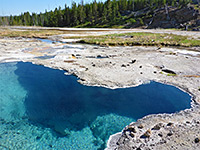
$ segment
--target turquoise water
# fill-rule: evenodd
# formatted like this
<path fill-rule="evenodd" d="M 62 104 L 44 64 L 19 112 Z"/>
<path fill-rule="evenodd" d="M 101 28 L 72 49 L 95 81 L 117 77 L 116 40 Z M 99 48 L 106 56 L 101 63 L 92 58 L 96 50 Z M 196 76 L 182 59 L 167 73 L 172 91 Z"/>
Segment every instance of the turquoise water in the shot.
<path fill-rule="evenodd" d="M 60 149 L 58 150 L 67 149 L 89 149 L 93 150 L 98 149 L 104 149 L 107 141 L 110 135 L 120 131 L 131 122 L 149 114 L 162 113 L 171 113 L 185 109 L 190 107 L 191 97 L 186 93 L 172 86 L 166 85 L 160 83 L 154 82 L 136 87 L 113 90 L 99 87 L 90 87 L 79 84 L 76 77 L 64 75 L 64 71 L 56 70 L 29 63 L 18 62 L 20 63 L 8 63 L 0 64 L 0 149 Z"/>

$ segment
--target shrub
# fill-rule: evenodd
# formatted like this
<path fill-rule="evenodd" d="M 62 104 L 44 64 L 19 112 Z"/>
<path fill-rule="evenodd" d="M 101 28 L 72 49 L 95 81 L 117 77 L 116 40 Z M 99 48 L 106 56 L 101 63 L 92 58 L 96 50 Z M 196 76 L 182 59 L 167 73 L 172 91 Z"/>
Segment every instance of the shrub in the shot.
<path fill-rule="evenodd" d="M 136 20 L 132 18 L 130 20 L 129 18 L 129 23 L 133 24 L 136 23 Z"/>
<path fill-rule="evenodd" d="M 144 25 L 144 23 L 142 19 L 143 18 L 139 18 L 139 21 L 141 25 Z"/>

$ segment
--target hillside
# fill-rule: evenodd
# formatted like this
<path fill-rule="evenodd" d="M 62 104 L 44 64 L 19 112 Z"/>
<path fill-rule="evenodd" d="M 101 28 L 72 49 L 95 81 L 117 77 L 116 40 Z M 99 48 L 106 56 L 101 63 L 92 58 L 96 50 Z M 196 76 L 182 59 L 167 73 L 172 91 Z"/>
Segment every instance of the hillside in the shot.
<path fill-rule="evenodd" d="M 149 28 L 171 28 L 186 29 L 199 30 L 200 28 L 200 15 L 199 10 L 195 9 L 194 5 L 188 5 L 186 6 L 181 8 L 172 6 L 166 6 L 159 9 L 156 9 L 153 13 L 149 12 L 152 11 L 148 8 L 134 12 L 131 15 L 135 17 L 135 18 L 139 18 L 141 17 L 143 18 L 143 22 L 142 23 L 140 22 L 139 21 L 133 24 L 127 24 L 126 26 L 130 28 L 140 27 Z"/>
<path fill-rule="evenodd" d="M 73 2 L 71 7 L 67 6 L 63 9 L 59 8 L 54 8 L 56 10 L 38 14 L 36 13 L 25 12 L 18 16 L 8 16 L 0 17 L 0 25 L 34 26 L 57 27 L 99 27 L 126 28 L 173 28 L 195 30 L 200 30 L 200 14 L 199 12 L 200 8 L 198 0 L 167 0 L 169 1 L 163 0 L 108 0 L 105 2 L 98 2 L 95 0 L 89 4 L 84 4 L 83 0 L 78 4 Z"/>

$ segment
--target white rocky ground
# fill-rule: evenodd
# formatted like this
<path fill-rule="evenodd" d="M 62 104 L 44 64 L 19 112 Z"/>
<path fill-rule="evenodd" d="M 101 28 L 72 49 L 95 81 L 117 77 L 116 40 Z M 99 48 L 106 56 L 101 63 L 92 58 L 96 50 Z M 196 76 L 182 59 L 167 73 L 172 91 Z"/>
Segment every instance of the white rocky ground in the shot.
<path fill-rule="evenodd" d="M 2 38 L 0 41 L 0 62 L 19 61 L 28 61 L 54 68 L 66 70 L 68 74 L 74 74 L 79 78 L 79 82 L 83 84 L 95 86 L 102 86 L 111 88 L 115 88 L 136 86 L 151 80 L 174 85 L 188 92 L 193 96 L 192 109 L 182 111 L 178 113 L 169 115 L 167 114 L 151 115 L 143 118 L 125 128 L 122 132 L 112 136 L 111 137 L 108 143 L 108 149 L 190 149 L 198 149 L 200 146 L 199 138 L 200 140 L 200 110 L 199 106 L 200 100 L 200 49 L 198 48 L 194 51 L 183 49 L 148 47 L 103 47 L 87 45 L 77 45 L 56 43 L 54 44 L 49 44 L 30 39 Z M 163 69 L 167 69 L 176 73 L 176 77 L 164 72 Z M 200 37 L 200 33 L 198 33 L 198 37 Z"/>

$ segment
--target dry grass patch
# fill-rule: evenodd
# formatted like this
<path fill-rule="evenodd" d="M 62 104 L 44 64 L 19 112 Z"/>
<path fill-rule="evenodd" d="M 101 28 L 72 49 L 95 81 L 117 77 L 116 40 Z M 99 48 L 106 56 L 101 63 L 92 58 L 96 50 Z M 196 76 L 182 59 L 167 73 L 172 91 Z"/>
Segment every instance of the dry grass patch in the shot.
<path fill-rule="evenodd" d="M 17 37 L 32 38 L 47 38 L 49 36 L 61 34 L 63 34 L 63 31 L 49 30 L 14 30 L 3 28 L 1 28 L 0 31 L 0 36 L 3 37 Z"/>

